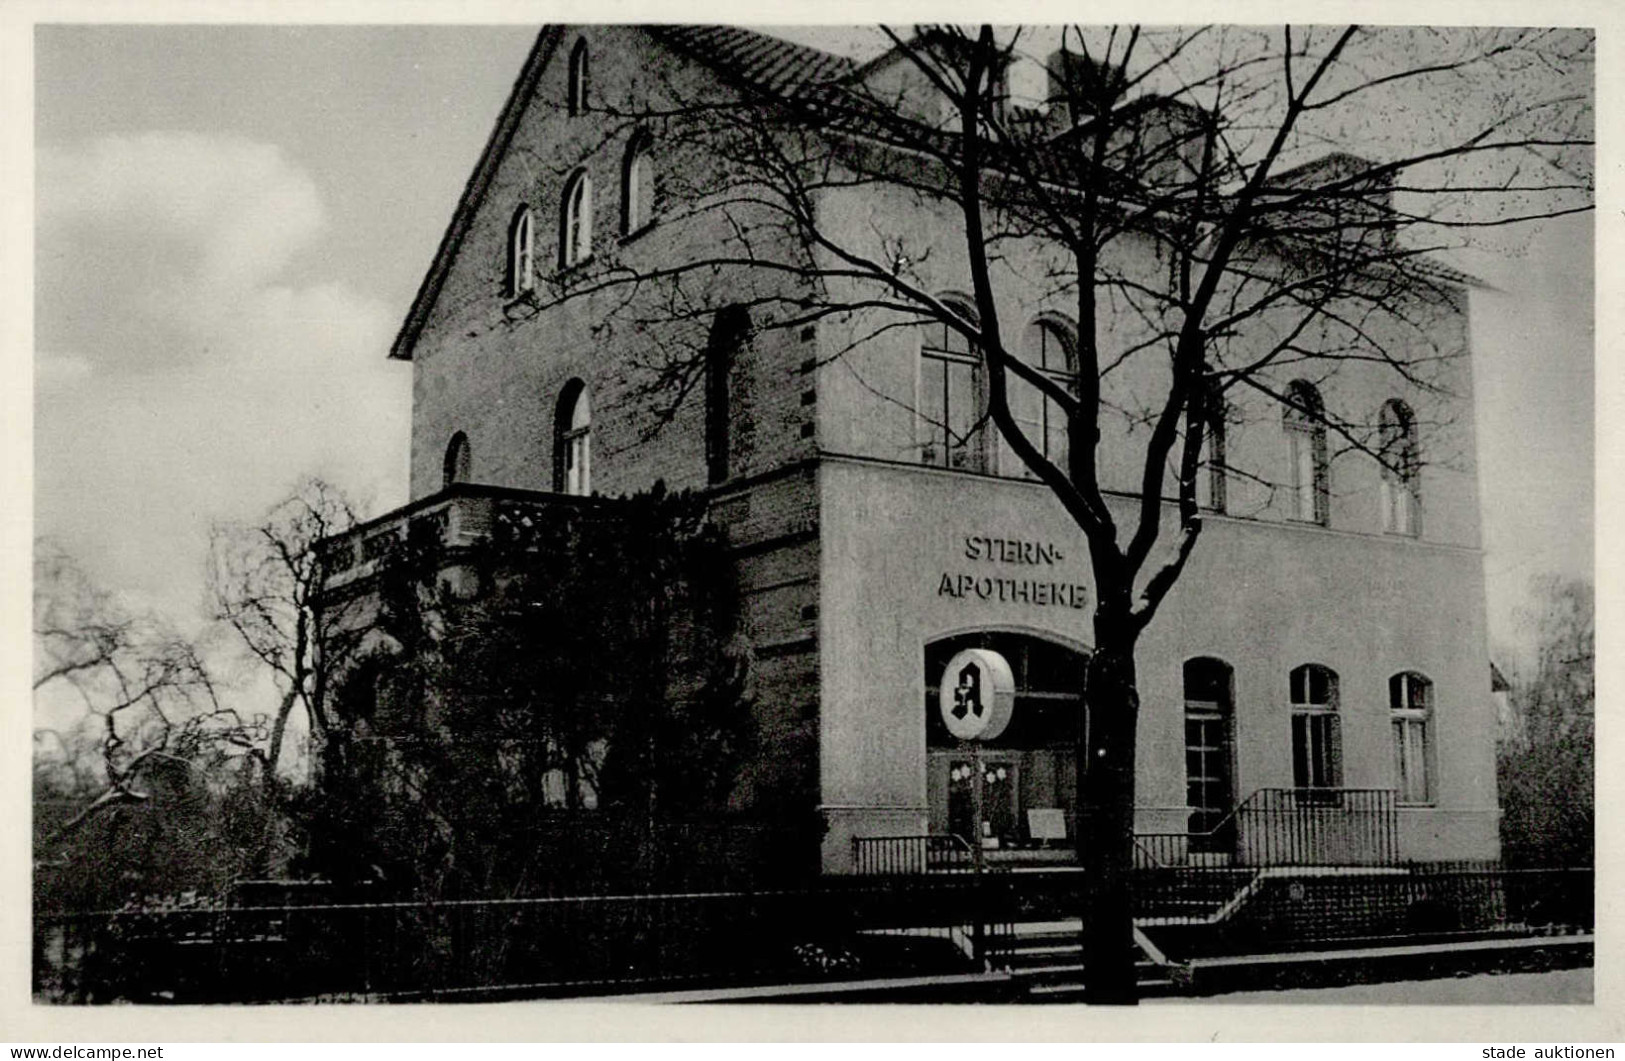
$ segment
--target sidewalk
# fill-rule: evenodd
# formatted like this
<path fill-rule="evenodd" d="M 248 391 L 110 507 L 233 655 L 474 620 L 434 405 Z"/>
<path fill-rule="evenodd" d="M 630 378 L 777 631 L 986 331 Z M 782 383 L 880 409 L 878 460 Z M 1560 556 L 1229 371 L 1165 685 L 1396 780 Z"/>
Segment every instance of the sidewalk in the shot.
<path fill-rule="evenodd" d="M 1161 1003 L 1380 1002 L 1590 1003 L 1592 935 L 1472 941 L 1195 959 L 1190 964 L 1190 991 L 1144 999 Z M 657 1004 L 847 1002 L 947 1002 L 1026 1003 L 1025 986 L 1008 972 L 998 972 L 689 990 L 605 996 L 600 1000 Z M 1582 967 L 1530 972 L 1473 972 L 1490 964 L 1544 956 L 1570 965 L 1585 961 Z M 1294 984 L 1368 978 L 1375 982 L 1329 986 L 1211 992 L 1214 985 L 1237 986 L 1286 980 Z"/>
<path fill-rule="evenodd" d="M 1347 1005 L 1386 1004 L 1449 1005 L 1453 1004 L 1496 1005 L 1592 1004 L 1594 971 L 1592 967 L 1525 973 L 1488 973 L 1437 979 L 1393 981 L 1332 987 L 1240 992 L 1198 997 L 1167 997 L 1145 1000 L 1147 1004 L 1296 1004 Z"/>

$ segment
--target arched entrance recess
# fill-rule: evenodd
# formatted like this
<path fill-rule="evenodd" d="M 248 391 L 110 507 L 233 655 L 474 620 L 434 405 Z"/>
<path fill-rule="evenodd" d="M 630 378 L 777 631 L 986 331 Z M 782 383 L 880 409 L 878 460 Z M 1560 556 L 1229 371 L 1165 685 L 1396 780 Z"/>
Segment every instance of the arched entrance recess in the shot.
<path fill-rule="evenodd" d="M 971 647 L 998 651 L 1010 664 L 1017 689 L 1010 724 L 998 738 L 982 744 L 983 796 L 983 838 L 996 848 L 1070 847 L 1075 834 L 1077 794 L 1074 755 L 1085 717 L 1084 685 L 1089 655 L 1081 650 L 1025 633 L 1006 631 L 981 631 L 950 636 L 924 646 L 927 797 L 931 834 L 956 834 L 970 842 L 975 833 L 972 787 L 972 751 L 949 733 L 938 712 L 938 694 L 946 665 L 957 652 Z M 1064 837 L 1056 837 L 1056 811 L 1064 824 Z"/>

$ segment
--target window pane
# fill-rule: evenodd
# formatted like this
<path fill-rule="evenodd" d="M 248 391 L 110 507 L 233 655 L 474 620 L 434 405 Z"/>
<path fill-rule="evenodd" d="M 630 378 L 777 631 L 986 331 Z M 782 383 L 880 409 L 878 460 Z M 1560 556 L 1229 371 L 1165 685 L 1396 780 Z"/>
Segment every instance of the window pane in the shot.
<path fill-rule="evenodd" d="M 627 228 L 629 232 L 634 231 L 641 225 L 643 219 L 642 208 L 642 193 L 644 161 L 642 155 L 635 155 L 628 166 L 625 194 L 626 198 Z"/>
<path fill-rule="evenodd" d="M 1188 750 L 1186 767 L 1188 780 L 1194 781 L 1204 777 L 1203 766 L 1203 758 L 1200 752 Z"/>
<path fill-rule="evenodd" d="M 1316 516 L 1315 491 L 1315 468 L 1312 442 L 1306 433 L 1301 431 L 1293 433 L 1292 444 L 1294 467 L 1294 487 L 1297 519 L 1314 522 Z"/>
<path fill-rule="evenodd" d="M 1427 723 L 1418 720 L 1409 727 L 1412 738 L 1410 745 L 1412 767 L 1410 773 L 1414 780 L 1414 798 L 1419 801 L 1426 801 L 1431 798 L 1430 783 L 1428 770 L 1430 762 L 1427 735 Z"/>
<path fill-rule="evenodd" d="M 921 400 L 919 413 L 922 423 L 922 462 L 930 464 L 945 465 L 947 451 L 944 442 L 945 425 L 947 421 L 946 362 L 938 358 L 924 357 L 922 363 Z"/>
<path fill-rule="evenodd" d="M 1068 459 L 1068 432 L 1063 410 L 1054 400 L 1046 397 L 1043 402 L 1045 426 L 1044 437 L 1044 453 L 1059 467 L 1065 472 Z"/>
<path fill-rule="evenodd" d="M 1328 787 L 1332 784 L 1333 770 L 1330 724 L 1333 720 L 1330 715 L 1317 715 L 1310 718 L 1313 750 L 1312 769 L 1312 784 L 1317 787 Z"/>
<path fill-rule="evenodd" d="M 1310 785 L 1308 715 L 1295 714 L 1292 719 L 1293 770 L 1295 787 L 1306 787 Z"/>
<path fill-rule="evenodd" d="M 946 361 L 946 422 L 948 434 L 949 466 L 956 468 L 976 468 L 971 437 L 977 423 L 977 408 L 974 367 L 969 363 Z"/>
<path fill-rule="evenodd" d="M 1328 669 L 1323 667 L 1315 666 L 1310 668 L 1310 699 L 1312 703 L 1321 705 L 1334 706 L 1336 698 L 1335 693 L 1335 675 Z"/>
<path fill-rule="evenodd" d="M 1045 434 L 1043 420 L 1043 397 L 1035 386 L 1008 373 L 1008 397 L 1013 418 L 1025 438 L 1043 453 L 1045 447 Z M 1014 448 L 1001 432 L 999 473 L 1006 475 L 1025 475 L 1029 477 L 1033 474 L 1017 454 Z"/>

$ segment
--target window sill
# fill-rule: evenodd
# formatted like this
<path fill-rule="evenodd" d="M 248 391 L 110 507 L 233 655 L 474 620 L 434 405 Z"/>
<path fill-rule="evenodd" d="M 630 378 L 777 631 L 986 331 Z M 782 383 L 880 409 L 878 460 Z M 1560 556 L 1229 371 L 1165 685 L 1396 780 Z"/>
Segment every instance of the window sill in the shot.
<path fill-rule="evenodd" d="M 624 233 L 619 237 L 619 243 L 623 246 L 628 245 L 638 240 L 657 226 L 659 218 L 651 217 L 635 229 Z"/>
<path fill-rule="evenodd" d="M 585 271 L 596 259 L 592 254 L 568 264 L 561 264 L 556 275 L 560 279 L 567 278 L 573 274 Z"/>
<path fill-rule="evenodd" d="M 502 304 L 501 311 L 505 319 L 510 323 L 534 317 L 539 310 L 539 304 L 534 289 L 515 296 L 507 297 Z"/>

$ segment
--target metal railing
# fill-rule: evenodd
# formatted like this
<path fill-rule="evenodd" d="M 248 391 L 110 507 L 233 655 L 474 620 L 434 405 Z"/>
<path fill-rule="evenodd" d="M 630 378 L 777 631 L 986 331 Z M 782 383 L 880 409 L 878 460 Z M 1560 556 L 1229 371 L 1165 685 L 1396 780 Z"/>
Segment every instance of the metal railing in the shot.
<path fill-rule="evenodd" d="M 831 878 L 812 889 L 592 896 L 540 899 L 296 904 L 35 915 L 33 923 L 33 989 L 36 1002 L 260 1002 L 300 999 L 353 1000 L 482 999 L 594 994 L 661 986 L 809 982 L 1002 967 L 1015 948 L 1013 922 L 1075 918 L 1087 891 L 1079 873 L 955 874 Z M 1135 878 L 1136 917 L 1175 925 L 1168 902 L 1191 898 L 1158 890 L 1156 878 L 1193 877 L 1214 885 L 1213 899 L 1239 876 L 1259 884 L 1249 902 L 1215 923 L 1200 944 L 1204 953 L 1227 953 L 1359 938 L 1586 932 L 1594 926 L 1594 875 L 1589 868 L 1507 870 L 1492 863 L 1409 866 L 1313 874 L 1215 869 L 1141 871 Z M 1209 918 L 1192 911 L 1186 925 Z"/>
<path fill-rule="evenodd" d="M 1394 866 L 1399 864 L 1398 825 L 1394 790 L 1387 789 L 1325 788 L 1260 788 L 1208 830 L 1136 834 L 1135 866 L 1145 869 L 1199 866 L 1241 866 L 1258 868 L 1285 866 Z"/>
<path fill-rule="evenodd" d="M 1289 868 L 1260 871 L 1244 891 L 1245 901 L 1228 903 L 1221 916 L 1205 918 L 1212 928 L 1199 947 L 1209 953 L 1236 953 L 1359 939 L 1383 941 L 1583 933 L 1594 929 L 1594 874 L 1590 868 L 1507 869 L 1489 862 L 1472 865 L 1413 865 L 1398 867 L 1355 867 L 1312 874 L 1295 873 Z"/>
<path fill-rule="evenodd" d="M 969 842 L 956 834 L 852 838 L 855 875 L 860 878 L 888 877 L 907 894 L 911 882 L 945 875 L 971 888 L 956 924 L 947 925 L 952 940 L 975 965 L 985 968 L 1002 968 L 1013 945 L 1015 912 L 1019 902 L 1004 867 L 984 862 L 978 874 L 975 853 Z"/>
<path fill-rule="evenodd" d="M 582 497 L 457 482 L 444 490 L 321 541 L 317 545 L 328 590 L 371 574 L 412 541 L 434 542 L 443 548 L 457 549 L 485 542 L 512 547 L 539 546 L 564 533 L 577 521 L 614 522 L 618 504 L 610 499 Z"/>
<path fill-rule="evenodd" d="M 1008 875 L 951 875 L 886 880 L 835 879 L 811 889 L 422 902 L 336 903 L 41 915 L 34 918 L 33 985 L 36 1001 L 50 1003 L 473 999 L 601 994 L 650 988 L 804 982 L 964 971 L 998 965 L 1013 935 Z"/>
<path fill-rule="evenodd" d="M 855 872 L 861 876 L 888 876 L 946 872 L 973 872 L 975 867 L 974 851 L 968 842 L 956 834 L 940 835 L 915 835 L 853 838 L 853 857 Z"/>

